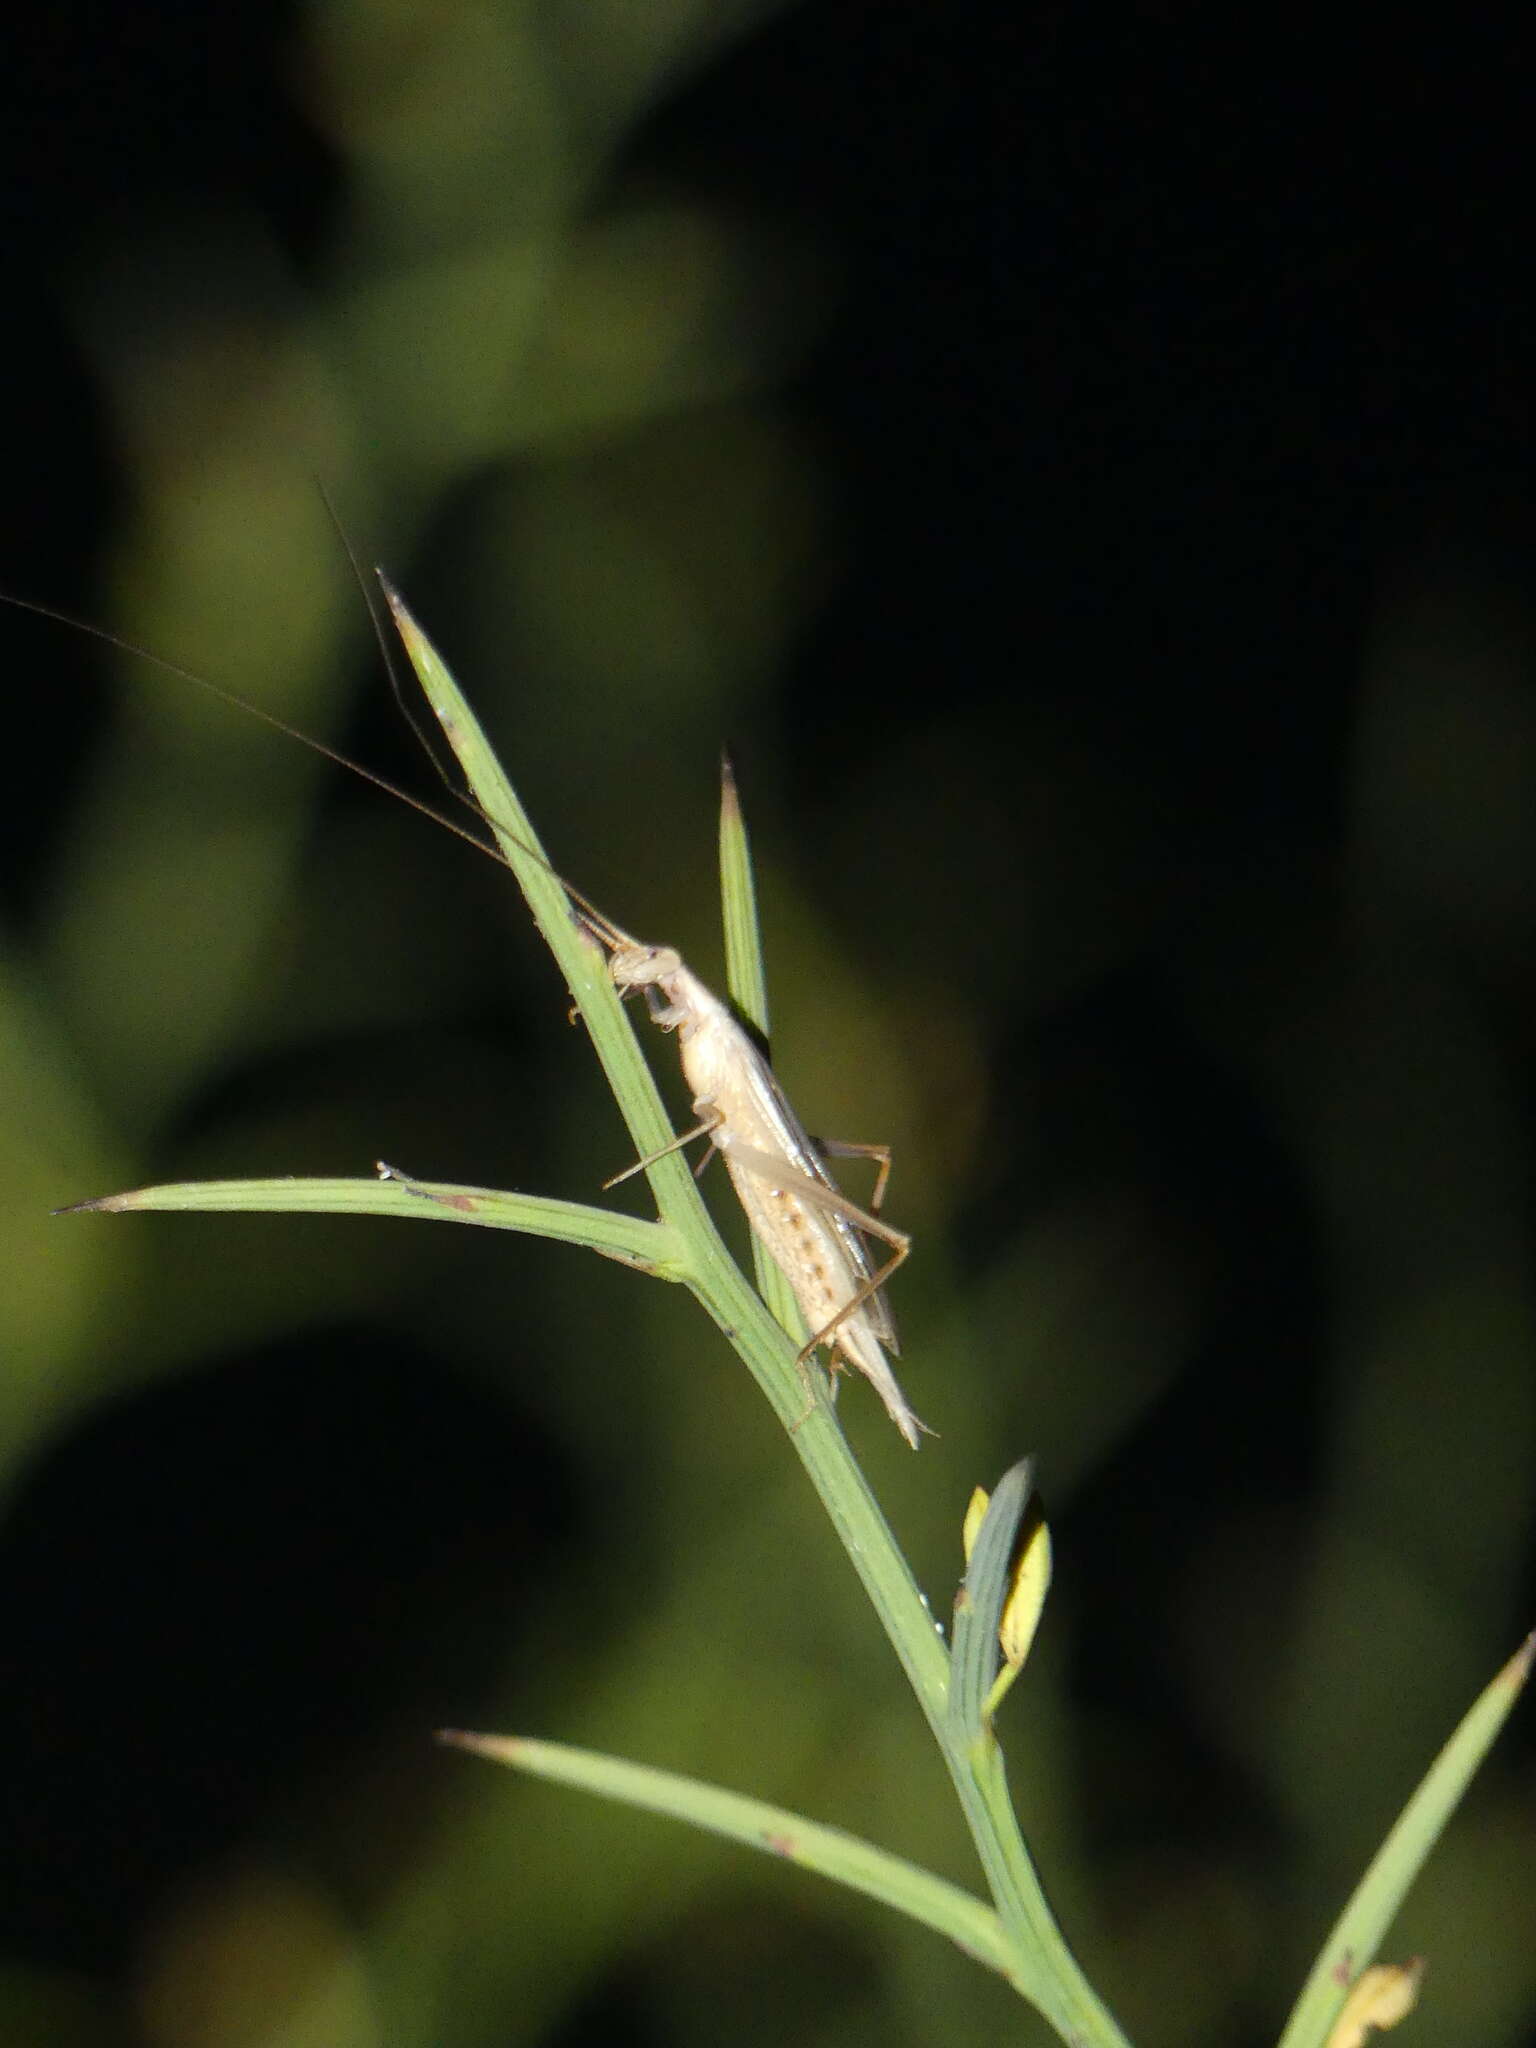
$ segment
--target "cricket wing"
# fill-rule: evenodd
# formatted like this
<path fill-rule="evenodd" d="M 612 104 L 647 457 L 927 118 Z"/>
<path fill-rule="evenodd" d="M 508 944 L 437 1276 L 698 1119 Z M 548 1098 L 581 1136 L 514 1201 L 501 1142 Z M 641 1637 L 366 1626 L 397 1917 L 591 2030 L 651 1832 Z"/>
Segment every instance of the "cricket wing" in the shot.
<path fill-rule="evenodd" d="M 751 1084 L 759 1117 L 770 1127 L 787 1158 L 805 1178 L 820 1185 L 838 1203 L 847 1205 L 847 1199 L 828 1169 L 821 1153 L 809 1136 L 766 1060 L 758 1053 L 753 1066 Z M 844 1211 L 829 1204 L 823 1214 L 835 1233 L 859 1287 L 871 1282 L 878 1269 L 864 1234 Z M 874 1336 L 897 1357 L 901 1352 L 894 1319 L 883 1291 L 875 1291 L 862 1306 Z"/>

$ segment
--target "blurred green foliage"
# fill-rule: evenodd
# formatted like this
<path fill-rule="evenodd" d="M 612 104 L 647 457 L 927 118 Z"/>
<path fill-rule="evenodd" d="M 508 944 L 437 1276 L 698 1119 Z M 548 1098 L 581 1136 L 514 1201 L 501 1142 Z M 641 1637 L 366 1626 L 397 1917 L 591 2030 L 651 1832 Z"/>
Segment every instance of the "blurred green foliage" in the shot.
<path fill-rule="evenodd" d="M 130 491 L 108 572 L 114 625 L 314 732 L 342 732 L 364 628 L 313 480 L 319 476 L 440 637 L 572 877 L 631 927 L 713 962 L 712 774 L 720 740 L 747 731 L 780 1064 L 811 1126 L 896 1146 L 892 1211 L 920 1245 L 902 1278 L 906 1385 L 943 1437 L 914 1460 L 856 1387 L 844 1410 L 938 1613 L 951 1594 L 970 1487 L 1034 1447 L 1061 1527 L 1052 1608 L 1004 1727 L 1026 1831 L 1088 1971 L 1145 2048 L 1278 2025 L 1316 1944 L 1404 1795 L 1518 1630 L 1527 1572 L 1536 1394 L 1530 1275 L 1530 1119 L 1505 1010 L 1528 1015 L 1534 894 L 1530 619 L 1471 574 L 1385 592 L 1359 686 L 1337 875 L 1191 891 L 1134 769 L 1042 712 L 1016 706 L 1004 786 L 974 706 L 882 720 L 873 676 L 869 742 L 809 844 L 779 801 L 784 773 L 771 689 L 837 568 L 835 476 L 774 389 L 826 316 L 837 264 L 810 221 L 776 221 L 621 169 L 625 140 L 653 102 L 754 21 L 752 8 L 337 4 L 314 9 L 294 50 L 298 86 L 344 173 L 333 229 L 310 278 L 295 279 L 255 221 L 218 208 L 144 220 L 75 289 Z M 51 1206 L 153 1177 L 364 1170 L 379 1153 L 416 1173 L 587 1197 L 623 1161 L 618 1126 L 509 889 L 380 800 L 323 811 L 319 764 L 180 684 L 125 663 L 110 734 L 79 784 L 37 921 L 0 961 L 0 1161 L 9 1247 L 1 1437 L 11 1493 L 91 1415 L 240 1352 L 350 1319 L 407 1333 L 448 1377 L 490 1388 L 557 1451 L 577 1530 L 528 1592 L 516 1651 L 464 1714 L 720 1779 L 866 1833 L 970 1883 L 965 1845 L 915 1710 L 766 1417 L 678 1292 L 481 1233 L 48 1216 Z M 430 1752 L 418 1694 L 408 1682 L 325 1787 L 275 1782 L 236 1854 L 211 1858 L 136 1932 L 120 1993 L 14 1961 L 0 1977 L 0 2033 L 19 2042 L 457 2048 L 575 2039 L 583 2000 L 620 1983 L 664 2040 L 833 2042 L 1034 2038 L 1004 1990 L 934 1940 L 706 1841 Z M 1250 1498 L 1240 1469 L 1197 1538 L 1169 1548 L 1143 1640 L 1157 1643 L 1162 1706 L 1143 1720 L 1073 1692 L 1074 1660 L 1119 1654 L 1075 1567 L 1104 1478 L 1219 1332 L 1225 1375 L 1244 1375 L 1246 1333 L 1222 1318 L 1230 1255 L 1161 1193 L 1150 1125 L 1108 1109 L 1076 1167 L 1017 1192 L 1044 1157 L 1052 1080 L 1031 1026 L 1157 944 L 1176 1028 L 1230 1084 L 1311 1222 L 1308 1270 L 1275 1265 L 1269 1287 L 1317 1294 L 1318 1379 L 1304 1409 L 1266 1378 L 1267 1427 L 1313 1488 Z M 1408 1910 L 1400 1947 L 1429 1950 L 1432 2024 L 1466 2044 L 1513 2040 L 1532 1999 L 1530 1769 L 1494 1761 Z M 1245 1792 L 1198 1853 L 1170 1823 L 1206 1771 Z"/>

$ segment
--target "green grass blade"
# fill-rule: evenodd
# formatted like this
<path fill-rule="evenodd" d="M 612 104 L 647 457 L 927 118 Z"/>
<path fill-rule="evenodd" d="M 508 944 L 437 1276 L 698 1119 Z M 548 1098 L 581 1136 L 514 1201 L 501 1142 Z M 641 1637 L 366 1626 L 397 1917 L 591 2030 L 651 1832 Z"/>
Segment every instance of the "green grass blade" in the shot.
<path fill-rule="evenodd" d="M 472 795 L 519 884 L 540 931 L 564 973 L 640 1157 L 661 1154 L 674 1135 L 651 1074 L 609 974 L 604 949 L 577 923 L 567 888 L 548 861 L 524 809 L 470 707 L 445 664 L 390 583 L 381 575 L 380 582 L 408 655 L 429 704 L 462 769 Z M 656 1196 L 685 1200 L 692 1176 L 680 1155 L 667 1152 L 646 1169 Z"/>
<path fill-rule="evenodd" d="M 750 846 L 730 759 L 722 757 L 719 857 L 723 928 L 728 992 L 740 1015 L 760 1033 L 767 1046 L 769 1006 L 754 870 Z M 750 1239 L 757 1287 L 779 1325 L 799 1344 L 809 1335 L 787 1279 L 754 1234 Z"/>
<path fill-rule="evenodd" d="M 722 757 L 719 851 L 725 954 L 729 993 L 740 1014 L 767 1040 L 769 1033 L 769 1007 L 753 863 L 734 773 L 728 757 Z"/>
<path fill-rule="evenodd" d="M 1280 2048 L 1322 2048 L 1353 1981 L 1370 1965 L 1403 1899 L 1521 1693 L 1536 1652 L 1536 1637 L 1533 1633 L 1485 1689 L 1441 1751 L 1386 1838 L 1323 1946 L 1281 2037 Z"/>
<path fill-rule="evenodd" d="M 530 1739 L 444 1731 L 439 1739 L 540 1777 L 677 1819 L 797 1864 L 890 1906 L 953 1940 L 966 1953 L 1008 1978 L 1012 1961 L 996 1914 L 981 1899 L 866 1841 L 783 1808 L 688 1777 L 564 1745 Z"/>
<path fill-rule="evenodd" d="M 682 1254 L 675 1231 L 663 1223 L 631 1217 L 619 1212 L 539 1196 L 413 1180 L 392 1170 L 376 1179 L 290 1177 L 159 1185 L 82 1202 L 58 1212 L 195 1211 L 373 1215 L 479 1225 L 562 1241 L 595 1250 L 622 1263 L 667 1278 L 681 1278 Z"/>

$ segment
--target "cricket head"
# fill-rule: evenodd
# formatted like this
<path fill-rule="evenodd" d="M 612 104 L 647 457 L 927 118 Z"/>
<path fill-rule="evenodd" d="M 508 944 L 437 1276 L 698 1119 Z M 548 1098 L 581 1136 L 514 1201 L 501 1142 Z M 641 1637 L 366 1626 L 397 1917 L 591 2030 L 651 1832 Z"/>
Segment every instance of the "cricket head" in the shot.
<path fill-rule="evenodd" d="M 617 947 L 611 955 L 609 967 L 614 983 L 623 990 L 659 985 L 679 973 L 682 967 L 681 957 L 675 948 L 638 944 Z"/>

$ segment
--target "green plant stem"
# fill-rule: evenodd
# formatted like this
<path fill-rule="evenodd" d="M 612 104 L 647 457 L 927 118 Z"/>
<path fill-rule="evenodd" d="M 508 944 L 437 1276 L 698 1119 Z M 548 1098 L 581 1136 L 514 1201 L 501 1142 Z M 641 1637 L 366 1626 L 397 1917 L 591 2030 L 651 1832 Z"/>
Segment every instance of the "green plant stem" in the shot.
<path fill-rule="evenodd" d="M 1009 1802 L 1002 1754 L 991 1736 L 970 1747 L 957 1742 L 948 1717 L 950 1659 L 931 1612 L 823 1394 L 807 1416 L 792 1346 L 730 1260 L 727 1272 L 697 1271 L 684 1278 L 727 1335 L 790 1427 L 792 1443 L 911 1684 L 949 1770 L 994 1903 L 1017 1961 L 1011 1978 L 1066 2040 L 1124 2048 L 1125 2037 L 1085 1977 L 1058 1929 Z M 685 1224 L 663 1211 L 663 1218 L 686 1237 Z M 795 1395 L 803 1421 L 796 1428 Z"/>

